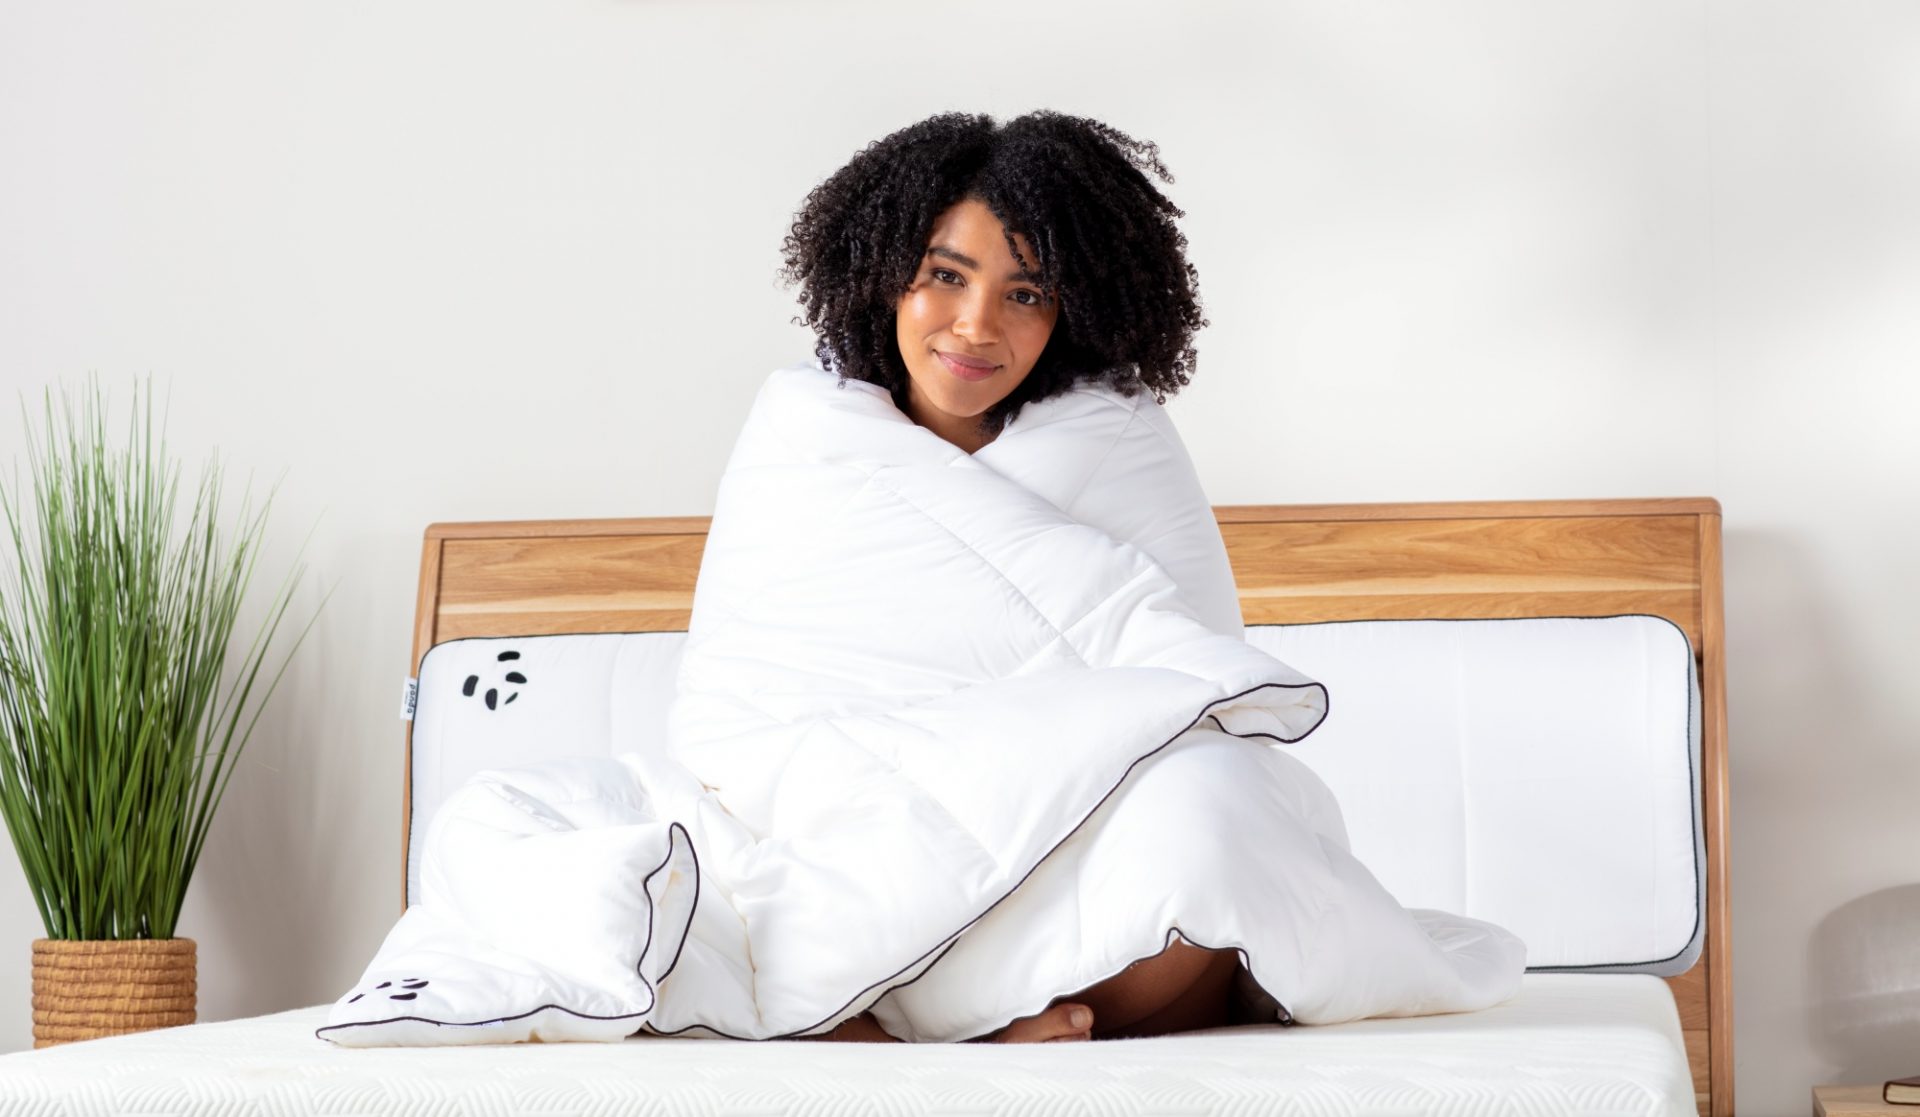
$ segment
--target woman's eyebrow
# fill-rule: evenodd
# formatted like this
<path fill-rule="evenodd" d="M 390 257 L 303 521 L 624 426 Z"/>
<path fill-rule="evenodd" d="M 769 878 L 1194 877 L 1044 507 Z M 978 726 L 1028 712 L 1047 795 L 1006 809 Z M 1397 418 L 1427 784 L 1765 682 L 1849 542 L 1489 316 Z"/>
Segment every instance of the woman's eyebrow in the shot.
<path fill-rule="evenodd" d="M 979 264 L 970 257 L 956 250 L 943 245 L 936 245 L 929 248 L 927 255 L 940 257 L 951 260 L 971 270 L 980 270 Z M 1018 270 L 1007 276 L 1007 280 L 1034 283 L 1039 283 L 1039 277 L 1025 270 Z"/>

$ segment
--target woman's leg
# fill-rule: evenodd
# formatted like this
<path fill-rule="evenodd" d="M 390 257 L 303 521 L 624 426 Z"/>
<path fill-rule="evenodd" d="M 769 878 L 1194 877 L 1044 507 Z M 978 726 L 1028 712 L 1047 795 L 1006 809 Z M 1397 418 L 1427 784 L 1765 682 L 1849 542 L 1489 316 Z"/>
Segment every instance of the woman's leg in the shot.
<path fill-rule="evenodd" d="M 1097 1039 L 1165 1034 L 1227 1024 L 1237 953 L 1234 949 L 1209 950 L 1177 939 L 1159 954 L 1139 961 L 1109 979 L 1063 998 L 1062 1002 L 1086 1005 L 1094 1014 L 1093 1034 Z"/>
<path fill-rule="evenodd" d="M 1100 1031 L 1099 1038 L 1126 1038 L 1163 1035 L 1227 1025 L 1232 1022 L 1232 1000 L 1236 973 L 1239 967 L 1237 952 L 1231 949 L 1207 951 L 1212 956 L 1206 968 L 1190 987 L 1160 1009 L 1132 1023 Z"/>
<path fill-rule="evenodd" d="M 1176 939 L 1161 953 L 1136 962 L 1114 976 L 1081 991 L 1060 997 L 1041 1013 L 1015 1021 L 987 1038 L 991 1042 L 1026 1042 L 1064 1039 L 1144 1037 L 1230 1024 L 1231 1001 L 1238 956 L 1234 949 L 1209 950 Z M 1084 1028 L 1068 1026 L 1076 1009 L 1091 1012 L 1090 1024 Z"/>
<path fill-rule="evenodd" d="M 1227 1025 L 1238 954 L 1232 949 L 1209 950 L 1176 939 L 1161 953 L 1136 962 L 1103 982 L 1057 999 L 1040 1013 L 1018 1019 L 983 1039 L 987 1042 L 1037 1042 L 1149 1036 Z M 888 1042 L 896 1039 L 879 1027 L 870 1013 L 862 1013 L 823 1035 L 810 1038 L 847 1042 Z"/>

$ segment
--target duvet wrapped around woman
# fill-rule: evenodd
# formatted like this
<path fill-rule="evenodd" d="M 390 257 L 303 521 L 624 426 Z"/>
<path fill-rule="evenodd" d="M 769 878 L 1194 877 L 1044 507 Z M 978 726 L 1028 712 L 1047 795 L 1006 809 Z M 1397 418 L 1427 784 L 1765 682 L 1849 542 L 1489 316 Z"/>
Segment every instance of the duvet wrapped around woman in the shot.
<path fill-rule="evenodd" d="M 1478 919 L 1401 908 L 1349 852 L 1338 804 L 1287 748 L 1328 716 L 1325 688 L 1246 642 L 1221 533 L 1163 401 L 1191 379 L 1200 307 L 1175 208 L 1146 174 L 1170 180 L 1153 147 L 1093 121 L 1040 111 L 999 125 L 986 116 L 939 115 L 873 143 L 808 196 L 785 243 L 785 263 L 818 340 L 814 358 L 773 372 L 758 394 L 721 478 L 665 739 L 618 758 L 484 773 L 445 804 L 427 831 L 421 899 L 390 934 L 356 992 L 437 969 L 403 1018 L 343 996 L 322 1036 L 344 1044 L 497 1042 L 654 1034 L 764 1039 L 1061 1041 L 1151 1035 L 1258 1020 L 1309 1024 L 1485 1008 L 1517 993 L 1526 952 L 1512 934 Z"/>

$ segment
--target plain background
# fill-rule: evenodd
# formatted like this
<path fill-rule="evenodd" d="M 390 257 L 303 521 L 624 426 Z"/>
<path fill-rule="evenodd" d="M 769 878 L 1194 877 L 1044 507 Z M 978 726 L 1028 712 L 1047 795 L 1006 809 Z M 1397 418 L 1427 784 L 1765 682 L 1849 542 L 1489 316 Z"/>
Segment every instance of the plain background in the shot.
<path fill-rule="evenodd" d="M 22 401 L 98 373 L 123 416 L 137 377 L 170 397 L 169 442 L 191 478 L 214 447 L 236 481 L 280 482 L 255 599 L 263 602 L 308 539 L 296 615 L 337 587 L 271 704 L 219 814 L 180 931 L 200 940 L 202 1020 L 329 1002 L 350 986 L 399 912 L 400 687 L 406 674 L 421 530 L 435 520 L 705 514 L 740 419 L 766 372 L 810 352 L 791 294 L 775 283 L 780 238 L 805 193 L 865 143 L 938 110 L 1014 115 L 1041 106 L 1096 118 L 1161 145 L 1209 314 L 1196 381 L 1169 405 L 1216 504 L 1713 495 L 1725 506 L 1737 1099 L 1743 1114 L 1804 1113 L 1812 1084 L 1920 1073 L 1920 725 L 1914 376 L 1920 369 L 1920 5 L 1904 2 L 977 3 L 968 5 L 506 0 L 254 3 L 2 2 L 0 35 L 0 468 L 24 467 Z M 0 857 L 0 1051 L 29 1046 L 29 941 L 42 933 L 12 856 Z"/>

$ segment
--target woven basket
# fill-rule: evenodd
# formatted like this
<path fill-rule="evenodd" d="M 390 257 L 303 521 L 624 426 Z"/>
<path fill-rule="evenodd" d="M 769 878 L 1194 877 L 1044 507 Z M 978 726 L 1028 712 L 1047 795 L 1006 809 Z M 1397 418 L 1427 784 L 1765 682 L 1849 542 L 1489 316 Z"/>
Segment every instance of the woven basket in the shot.
<path fill-rule="evenodd" d="M 34 1047 L 41 1048 L 74 1041 L 194 1023 L 197 993 L 195 941 L 185 938 L 158 940 L 91 941 L 34 940 L 32 947 L 32 996 Z"/>

